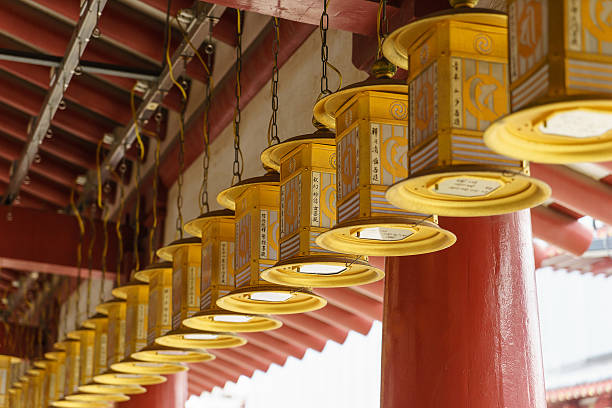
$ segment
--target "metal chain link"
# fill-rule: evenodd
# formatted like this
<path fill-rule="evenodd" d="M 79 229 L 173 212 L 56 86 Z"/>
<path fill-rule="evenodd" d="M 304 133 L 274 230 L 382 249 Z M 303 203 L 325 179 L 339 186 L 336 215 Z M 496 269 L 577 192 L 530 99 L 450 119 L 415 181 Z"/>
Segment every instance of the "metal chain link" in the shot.
<path fill-rule="evenodd" d="M 242 55 L 242 31 L 241 12 L 237 8 L 237 32 L 236 55 L 236 84 L 235 89 L 236 105 L 234 117 L 234 159 L 232 171 L 233 176 L 232 180 L 232 184 L 234 184 L 241 181 L 242 171 L 241 162 L 240 139 L 240 130 L 241 112 L 240 107 L 241 85 Z"/>
<path fill-rule="evenodd" d="M 272 99 L 271 97 L 272 113 L 270 131 L 269 145 L 275 144 L 279 144 L 280 140 L 278 136 L 277 114 L 278 112 L 278 82 L 279 76 L 278 59 L 278 55 L 280 47 L 280 40 L 279 21 L 277 17 L 273 17 L 274 31 L 275 35 L 273 43 L 273 60 L 274 62 L 272 72 L 272 80 L 271 84 L 272 90 Z"/>
<path fill-rule="evenodd" d="M 203 214 L 209 212 L 208 177 L 210 158 L 210 132 L 209 115 L 212 98 L 212 88 L 211 84 L 212 80 L 212 52 L 207 52 L 208 80 L 206 86 L 206 102 L 203 119 L 204 153 L 203 151 L 202 168 L 202 182 L 200 192 L 200 213 Z M 210 21 L 209 28 L 209 43 L 212 44 L 212 31 L 213 25 Z"/>
<path fill-rule="evenodd" d="M 328 81 L 327 71 L 329 52 L 327 44 L 327 34 L 329 22 L 329 16 L 327 12 L 327 6 L 329 0 L 323 0 L 323 12 L 321 16 L 320 24 L 321 40 L 321 50 L 322 72 L 320 87 L 320 91 L 323 96 L 330 94 L 331 92 Z"/>
<path fill-rule="evenodd" d="M 380 0 L 377 15 L 377 38 L 378 42 L 377 47 L 377 58 L 379 59 L 383 57 L 382 50 L 382 44 L 385 38 L 388 33 L 387 6 L 387 0 Z"/>
<path fill-rule="evenodd" d="M 160 106 L 155 114 L 156 128 L 156 145 L 154 162 L 153 183 L 152 189 L 153 189 L 152 195 L 153 209 L 152 207 L 153 215 L 153 221 L 149 235 L 149 264 L 153 263 L 155 255 L 154 244 L 158 221 L 157 216 L 158 186 L 160 158 L 161 130 L 162 115 Z"/>

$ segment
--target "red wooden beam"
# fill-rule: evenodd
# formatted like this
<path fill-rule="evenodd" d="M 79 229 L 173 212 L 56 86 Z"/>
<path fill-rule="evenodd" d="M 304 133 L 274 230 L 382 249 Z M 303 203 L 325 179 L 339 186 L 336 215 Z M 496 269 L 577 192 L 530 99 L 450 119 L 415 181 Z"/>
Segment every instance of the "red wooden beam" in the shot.
<path fill-rule="evenodd" d="M 326 298 L 330 302 L 350 312 L 369 319 L 382 321 L 383 305 L 379 302 L 369 297 L 356 292 L 348 288 L 320 288 L 315 290 L 316 293 Z"/>
<path fill-rule="evenodd" d="M 286 355 L 280 353 L 273 349 L 265 348 L 260 347 L 252 343 L 248 343 L 240 347 L 234 349 L 237 353 L 249 356 L 265 364 L 275 363 L 281 366 L 285 363 L 286 359 Z"/>
<path fill-rule="evenodd" d="M 300 330 L 295 329 L 285 325 L 277 329 L 267 332 L 270 336 L 278 338 L 290 343 L 292 343 L 319 351 L 322 351 L 325 346 L 326 341 L 320 338 Z"/>
<path fill-rule="evenodd" d="M 352 330 L 365 335 L 370 331 L 372 325 L 372 321 L 361 316 L 350 312 L 332 304 L 329 303 L 322 309 L 310 312 L 308 314 L 324 322 L 337 325 L 348 330 Z"/>
<path fill-rule="evenodd" d="M 271 332 L 265 332 L 263 333 L 241 333 L 241 336 L 247 338 L 249 342 L 263 348 L 269 349 L 287 356 L 292 356 L 298 358 L 302 358 L 307 348 L 292 342 L 290 343 L 281 339 L 279 339 L 270 335 Z"/>
<path fill-rule="evenodd" d="M 196 378 L 200 378 L 205 381 L 215 386 L 224 387 L 227 379 L 225 374 L 211 367 L 209 367 L 209 363 L 196 363 L 194 364 L 189 364 L 189 374 L 190 378 L 192 375 Z"/>
<path fill-rule="evenodd" d="M 267 371 L 270 361 L 267 364 L 253 358 L 247 354 L 242 354 L 238 353 L 232 349 L 215 349 L 214 354 L 218 357 L 220 357 L 227 361 L 241 367 L 244 371 L 255 370 Z M 239 349 L 240 347 L 235 348 Z"/>
<path fill-rule="evenodd" d="M 64 207 L 68 205 L 69 201 L 69 193 L 62 187 L 49 182 L 37 175 L 31 173 L 29 183 L 24 183 L 22 190 L 58 207 Z M 10 163 L 0 159 L 0 181 L 6 183 L 10 183 Z"/>
<path fill-rule="evenodd" d="M 207 371 L 216 370 L 217 375 L 229 381 L 236 382 L 240 376 L 244 374 L 244 371 L 240 368 L 219 358 L 207 363 Z"/>
<path fill-rule="evenodd" d="M 2 236 L 11 238 L 0 240 L 0 268 L 9 268 L 71 276 L 76 276 L 78 271 L 76 265 L 76 250 L 79 240 L 77 222 L 74 216 L 24 208 L 0 206 L 0 229 Z M 101 268 L 101 256 L 103 245 L 103 230 L 101 222 L 96 221 L 96 238 L 93 251 L 93 267 L 95 279 L 100 276 Z M 109 225 L 109 245 L 107 259 L 117 259 L 117 243 L 114 231 L 114 226 Z M 109 280 L 113 278 L 115 267 L 115 262 L 108 262 L 109 271 L 106 276 Z M 7 212 L 12 212 L 12 221 L 7 220 Z M 88 228 L 85 239 L 87 243 L 91 233 Z M 129 237 L 128 229 L 124 229 L 124 236 Z M 61 239 L 58 239 L 58 232 L 61 232 Z M 83 251 L 83 260 L 87 256 Z"/>
<path fill-rule="evenodd" d="M 55 206 L 39 198 L 24 191 L 19 192 L 19 201 L 12 204 L 16 206 L 30 208 L 39 210 L 50 211 L 57 210 L 57 206 Z M 0 195 L 4 194 L 8 188 L 8 182 L 0 181 Z"/>
<path fill-rule="evenodd" d="M 173 0 L 170 5 L 170 16 L 176 16 L 179 10 L 184 9 L 191 8 L 194 4 L 194 0 Z M 142 2 L 147 4 L 152 7 L 166 14 L 167 10 L 168 0 L 141 0 Z"/>
<path fill-rule="evenodd" d="M 370 297 L 373 299 L 378 301 L 382 303 L 384 298 L 384 279 L 379 281 L 368 284 L 351 287 L 351 289 L 355 291 Z M 384 271 L 384 262 L 381 269 Z"/>
<path fill-rule="evenodd" d="M 587 228 L 572 217 L 541 205 L 531 209 L 532 224 L 532 228 L 534 236 L 543 240 L 575 255 L 580 256 L 589 248 L 594 236 L 593 231 Z"/>
<path fill-rule="evenodd" d="M 329 339 L 341 344 L 343 344 L 348 333 L 346 330 L 335 325 L 329 324 L 310 316 L 306 314 L 293 314 L 289 315 L 281 315 L 277 316 L 285 325 L 302 331 L 320 339 L 325 342 Z"/>

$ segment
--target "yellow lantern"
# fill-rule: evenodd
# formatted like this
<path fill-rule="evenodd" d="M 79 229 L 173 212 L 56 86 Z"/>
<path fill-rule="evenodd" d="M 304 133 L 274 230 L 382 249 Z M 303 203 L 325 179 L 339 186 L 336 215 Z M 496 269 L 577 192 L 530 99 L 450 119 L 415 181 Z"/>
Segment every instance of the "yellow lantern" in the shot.
<path fill-rule="evenodd" d="M 261 277 L 271 283 L 293 286 L 318 287 L 338 287 L 370 283 L 381 279 L 385 276 L 383 271 L 369 265 L 366 258 L 333 253 L 316 244 L 316 237 L 329 230 L 336 222 L 336 152 L 335 133 L 322 129 L 310 135 L 299 136 L 269 147 L 260 155 L 264 166 L 280 171 L 280 249 L 279 260 L 274 266 L 263 271 Z"/>
<path fill-rule="evenodd" d="M 173 330 L 156 339 L 157 344 L 168 347 L 185 348 L 226 348 L 237 347 L 245 344 L 246 340 L 232 333 L 220 332 L 207 332 L 182 327 L 182 321 L 195 315 L 200 309 L 201 250 L 202 246 L 199 238 L 192 237 L 178 240 L 158 250 L 158 257 L 173 263 L 172 302 L 172 324 Z"/>
<path fill-rule="evenodd" d="M 127 305 L 124 300 L 115 299 L 96 306 L 97 312 L 108 316 L 108 344 L 107 348 L 108 358 L 107 366 L 109 367 L 121 361 L 125 357 L 126 329 L 126 313 Z M 130 390 L 134 390 L 136 394 L 140 393 L 139 387 L 132 387 L 140 385 L 150 385 L 159 384 L 165 382 L 166 378 L 160 375 L 140 374 L 121 373 L 108 370 L 103 373 L 94 376 L 94 382 L 101 384 L 100 388 L 93 383 L 86 388 L 80 387 L 81 392 L 108 393 L 131 393 Z M 126 390 L 119 391 L 119 387 L 114 386 L 126 387 Z"/>
<path fill-rule="evenodd" d="M 28 370 L 26 374 L 30 379 L 30 403 L 32 407 L 37 408 L 47 407 L 45 399 L 45 369 L 37 368 L 33 368 Z"/>
<path fill-rule="evenodd" d="M 493 150 L 517 158 L 539 162 L 556 163 L 612 161 L 612 88 L 610 84 L 612 77 L 612 53 L 608 45 L 612 42 L 612 27 L 605 0 L 510 0 L 508 4 L 511 105 L 512 113 L 495 122 L 485 133 L 485 143 Z"/>
<path fill-rule="evenodd" d="M 32 388 L 30 378 L 24 374 L 19 378 L 19 382 L 21 385 L 21 398 L 20 403 L 22 407 L 28 407 L 28 408 L 32 406 L 31 397 L 32 399 L 32 392 L 31 394 Z"/>
<path fill-rule="evenodd" d="M 109 319 L 106 315 L 99 313 L 83 322 L 83 327 L 94 331 L 93 367 L 92 376 L 103 373 L 105 371 L 108 359 L 108 325 Z"/>
<path fill-rule="evenodd" d="M 239 313 L 226 310 L 219 308 L 216 303 L 218 299 L 235 289 L 234 274 L 234 243 L 235 239 L 234 212 L 226 209 L 206 213 L 186 224 L 184 228 L 187 233 L 201 238 L 201 269 L 200 312 L 183 321 L 184 326 L 198 330 L 221 332 L 256 332 L 276 329 L 281 326 L 281 322 L 268 316 Z"/>
<path fill-rule="evenodd" d="M 441 250 L 453 244 L 456 239 L 453 234 L 439 227 L 436 215 L 421 214 L 413 210 L 403 210 L 390 204 L 384 196 L 390 185 L 408 176 L 408 160 L 406 156 L 408 149 L 408 85 L 386 77 L 394 73 L 394 66 L 374 67 L 380 77 L 349 86 L 321 99 L 315 104 L 314 116 L 317 121 L 328 127 L 336 130 L 337 171 L 337 225 L 316 237 L 316 244 L 329 250 L 357 255 L 395 256 L 419 254 Z"/>
<path fill-rule="evenodd" d="M 59 342 L 54 345 L 55 348 L 65 352 L 65 364 L 64 375 L 65 373 L 63 396 L 65 396 L 74 393 L 78 390 L 80 371 L 80 342 L 72 339 L 66 339 L 65 341 Z"/>
<path fill-rule="evenodd" d="M 149 301 L 148 324 L 147 347 L 137 352 L 132 354 L 132 358 L 142 361 L 156 363 L 175 363 L 179 362 L 188 363 L 209 361 L 215 358 L 213 355 L 203 350 L 194 350 L 180 349 L 162 346 L 155 343 L 155 339 L 163 336 L 172 329 L 172 270 L 172 262 L 160 262 L 149 266 L 135 274 L 136 279 L 149 285 Z"/>
<path fill-rule="evenodd" d="M 21 387 L 16 383 L 14 383 L 12 387 L 8 390 L 8 406 L 12 408 L 21 408 L 20 404 L 21 394 Z"/>
<path fill-rule="evenodd" d="M 111 292 L 117 298 L 126 300 L 126 327 L 131 329 L 126 330 L 125 351 L 124 359 L 109 365 L 111 369 L 120 373 L 135 374 L 172 374 L 187 370 L 186 366 L 178 364 L 144 362 L 130 358 L 132 354 L 140 351 L 146 346 L 147 338 L 148 308 L 148 303 L 149 289 L 148 285 L 134 281 L 116 288 Z"/>
<path fill-rule="evenodd" d="M 47 359 L 49 366 L 49 387 L 48 392 L 49 396 L 47 400 L 52 401 L 59 400 L 63 397 L 65 388 L 66 367 L 65 365 L 66 353 L 63 351 L 54 351 L 45 353 L 45 358 Z"/>
<path fill-rule="evenodd" d="M 217 299 L 217 306 L 234 312 L 252 314 L 279 314 L 298 313 L 320 309 L 326 305 L 326 300 L 306 288 L 300 288 L 271 284 L 261 279 L 260 272 L 277 263 L 279 247 L 279 216 L 280 190 L 278 173 L 270 171 L 264 176 L 244 180 L 221 192 L 217 198 L 219 204 L 235 212 L 235 234 L 234 277 L 236 288 L 228 294 Z"/>
<path fill-rule="evenodd" d="M 7 355 L 0 355 L 0 408 L 9 408 L 9 390 L 11 385 L 12 371 L 13 365 L 18 363 L 22 360 L 16 357 Z"/>
<path fill-rule="evenodd" d="M 383 53 L 392 62 L 409 72 L 410 105 L 404 120 L 409 126 L 408 177 L 390 187 L 386 195 L 391 204 L 409 210 L 449 216 L 483 216 L 507 213 L 539 205 L 550 196 L 550 188 L 544 183 L 530 177 L 527 162 L 495 153 L 484 144 L 483 133 L 492 122 L 508 113 L 507 34 L 507 16 L 494 11 L 462 7 L 417 20 L 395 31 L 384 40 Z"/>

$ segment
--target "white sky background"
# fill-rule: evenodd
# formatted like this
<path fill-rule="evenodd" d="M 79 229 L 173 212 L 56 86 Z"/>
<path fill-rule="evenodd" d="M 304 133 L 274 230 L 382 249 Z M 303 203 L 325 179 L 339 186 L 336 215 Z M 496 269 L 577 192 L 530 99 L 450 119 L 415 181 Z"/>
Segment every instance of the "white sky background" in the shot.
<path fill-rule="evenodd" d="M 205 393 L 200 397 L 192 396 L 185 408 L 296 408 L 329 407 L 374 408 L 379 406 L 380 387 L 381 323 L 376 321 L 367 337 L 351 331 L 344 345 L 329 341 L 321 353 L 309 349 L 303 360 L 289 358 L 283 367 L 273 364 L 266 373 L 257 370 L 252 378 L 242 376 L 237 383 L 227 383 L 224 389 L 215 388 L 212 393 Z M 547 387 L 551 388 L 569 385 L 587 379 L 597 380 L 603 377 L 612 377 L 612 363 L 584 372 L 562 372 L 558 368 L 587 358 L 612 352 L 612 319 L 605 317 L 612 308 L 612 279 L 589 274 L 571 273 L 544 268 L 537 271 L 538 291 L 543 350 Z"/>

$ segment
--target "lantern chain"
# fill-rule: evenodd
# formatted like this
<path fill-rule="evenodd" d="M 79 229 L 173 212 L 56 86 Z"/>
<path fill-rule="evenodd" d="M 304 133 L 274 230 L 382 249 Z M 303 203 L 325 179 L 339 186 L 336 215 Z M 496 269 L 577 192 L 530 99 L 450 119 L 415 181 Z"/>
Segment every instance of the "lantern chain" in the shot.
<path fill-rule="evenodd" d="M 120 189 L 120 203 L 119 210 L 116 221 L 115 226 L 116 234 L 118 241 L 118 251 L 116 279 L 116 287 L 120 286 L 121 282 L 121 273 L 123 262 L 123 238 L 121 230 L 121 222 L 124 210 L 125 204 L 124 175 L 127 169 L 127 166 L 124 159 L 119 166 L 119 174 L 117 178 Z"/>
<path fill-rule="evenodd" d="M 328 80 L 327 71 L 329 52 L 327 44 L 327 34 L 329 23 L 329 16 L 327 12 L 328 0 L 323 0 L 323 12 L 321 16 L 320 25 L 321 41 L 321 50 L 322 72 L 320 87 L 320 91 L 323 96 L 327 95 L 331 93 L 329 86 Z"/>
<path fill-rule="evenodd" d="M 241 86 L 242 56 L 242 30 L 241 11 L 237 9 L 237 32 L 236 55 L 236 61 L 235 65 L 236 75 L 236 82 L 235 89 L 236 105 L 234 117 L 234 159 L 232 172 L 233 176 L 232 180 L 232 184 L 234 184 L 241 181 L 242 171 L 242 154 L 240 148 L 240 130 L 241 112 L 240 108 Z"/>
<path fill-rule="evenodd" d="M 203 64 L 208 76 L 208 80 L 206 86 L 206 103 L 203 115 L 203 125 L 204 149 L 202 163 L 202 183 L 200 191 L 200 213 L 203 214 L 209 212 L 208 178 L 210 158 L 210 133 L 209 114 L 211 106 L 213 82 L 212 73 L 212 59 L 214 48 L 210 47 L 206 47 L 207 60 L 205 65 Z M 209 26 L 209 44 L 212 44 L 212 31 L 213 25 L 211 20 Z"/>
<path fill-rule="evenodd" d="M 158 222 L 157 213 L 158 189 L 159 168 L 160 162 L 161 127 L 162 117 L 161 108 L 159 107 L 155 115 L 156 127 L 156 136 L 155 134 L 156 143 L 154 165 L 152 193 L 153 210 L 153 220 L 149 235 L 149 263 L 153 263 L 155 254 L 154 245 L 155 236 Z"/>
<path fill-rule="evenodd" d="M 272 114 L 269 133 L 270 136 L 268 142 L 269 145 L 275 144 L 279 144 L 280 140 L 278 136 L 277 116 L 278 110 L 278 81 L 279 77 L 278 56 L 280 45 L 280 36 L 279 21 L 277 17 L 273 17 L 273 21 L 275 37 L 273 43 L 273 63 L 271 88 L 272 94 L 271 100 L 272 110 Z"/>
<path fill-rule="evenodd" d="M 91 237 L 88 246 L 87 256 L 88 258 L 88 273 L 87 296 L 87 308 L 86 310 L 88 317 L 91 313 L 91 298 L 92 288 L 93 266 L 93 251 L 95 243 L 96 233 L 96 227 L 94 217 L 96 206 L 95 202 L 91 204 L 89 213 L 88 218 L 90 229 Z"/>
<path fill-rule="evenodd" d="M 136 156 L 136 182 L 135 215 L 134 214 L 135 222 L 135 229 L 133 245 L 133 257 L 135 269 L 136 271 L 140 270 L 139 242 L 140 230 L 140 193 L 141 171 L 141 166 L 140 157 L 142 156 Z"/>
<path fill-rule="evenodd" d="M 85 230 L 85 226 L 82 217 L 78 208 L 75 202 L 75 189 L 73 188 L 70 195 L 70 202 L 71 208 L 74 213 L 76 217 L 79 230 L 79 240 L 77 246 L 77 281 L 75 297 L 75 330 L 78 326 L 78 312 L 80 301 L 81 268 L 82 264 L 82 249 L 84 237 Z"/>
<path fill-rule="evenodd" d="M 378 41 L 377 58 L 379 59 L 383 57 L 382 52 L 382 44 L 384 39 L 388 32 L 387 5 L 387 0 L 380 0 L 377 15 L 377 37 Z"/>
<path fill-rule="evenodd" d="M 177 202 L 176 200 L 177 210 L 176 229 L 178 237 L 182 239 L 183 235 L 182 224 L 183 226 L 183 216 L 182 212 L 183 202 L 183 198 L 182 194 L 184 179 L 184 170 L 185 164 L 184 160 L 185 148 L 184 130 L 185 120 L 184 115 L 186 107 L 186 100 L 183 100 L 183 106 L 180 113 L 179 128 L 180 126 L 179 137 L 179 148 L 178 155 L 179 169 L 177 183 Z"/>
<path fill-rule="evenodd" d="M 108 252 L 109 237 L 108 232 L 108 221 L 110 212 L 106 206 L 104 206 L 103 211 L 103 229 L 104 239 L 102 253 L 102 261 L 101 259 L 102 267 L 102 272 L 100 289 L 99 298 L 99 303 L 104 303 L 104 285 L 106 278 L 107 261 L 106 259 Z"/>

